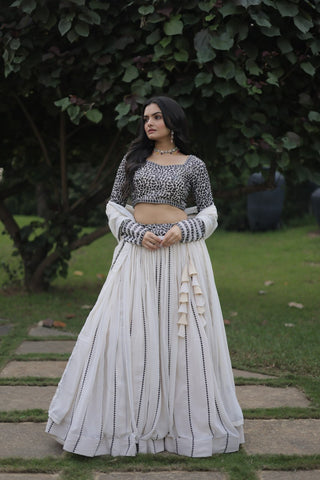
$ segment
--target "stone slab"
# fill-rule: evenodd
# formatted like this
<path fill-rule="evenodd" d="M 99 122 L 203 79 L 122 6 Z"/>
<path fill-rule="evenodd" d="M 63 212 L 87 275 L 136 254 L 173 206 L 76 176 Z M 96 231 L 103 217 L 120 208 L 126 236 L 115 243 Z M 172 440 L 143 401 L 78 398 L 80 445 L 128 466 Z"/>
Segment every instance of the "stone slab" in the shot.
<path fill-rule="evenodd" d="M 61 478 L 59 474 L 53 474 L 39 473 L 35 474 L 29 473 L 0 473 L 0 480 L 58 480 Z"/>
<path fill-rule="evenodd" d="M 233 369 L 233 373 L 234 377 L 251 378 L 265 379 L 270 378 L 277 378 L 274 376 L 263 374 L 252 372 L 239 370 L 237 369 Z"/>
<path fill-rule="evenodd" d="M 60 456 L 63 452 L 62 448 L 52 437 L 45 433 L 45 423 L 0 423 L 0 437 L 6 440 L 2 442 L 0 452 L 0 458 L 12 457 L 33 458 L 42 458 L 47 456 L 51 456 L 55 457 Z"/>
<path fill-rule="evenodd" d="M 261 480 L 320 480 L 320 470 L 302 470 L 300 471 L 263 471 L 258 473 L 258 479 Z"/>
<path fill-rule="evenodd" d="M 266 408 L 289 407 L 306 407 L 310 406 L 310 402 L 302 391 L 294 387 L 280 388 L 276 388 L 259 385 L 246 385 L 244 386 L 236 386 L 237 397 L 240 404 L 243 409 Z"/>
<path fill-rule="evenodd" d="M 16 410 L 39 409 L 48 410 L 49 405 L 56 390 L 56 386 L 0 386 L 0 411 L 11 411 Z"/>
<path fill-rule="evenodd" d="M 29 336 L 40 337 L 46 337 L 51 336 L 55 337 L 60 336 L 67 336 L 76 337 L 77 335 L 67 331 L 61 330 L 54 328 L 48 328 L 37 326 L 36 327 L 32 327 L 29 332 Z"/>
<path fill-rule="evenodd" d="M 75 345 L 75 341 L 71 340 L 50 340 L 46 341 L 24 341 L 17 349 L 15 353 L 17 354 L 40 353 L 59 353 L 57 354 L 71 353 Z"/>
<path fill-rule="evenodd" d="M 295 420 L 287 419 L 271 419 L 269 420 L 245 420 L 244 430 L 245 434 L 245 441 L 244 448 L 247 454 L 267 454 L 300 455 L 312 455 L 320 453 L 320 419 L 299 419 Z"/>
<path fill-rule="evenodd" d="M 123 472 L 101 473 L 96 473 L 94 476 L 94 480 L 165 480 L 227 480 L 228 477 L 224 473 L 211 471 L 203 472 L 172 471 L 162 471 L 160 472 Z"/>
<path fill-rule="evenodd" d="M 0 326 L 0 336 L 3 336 L 9 334 L 10 331 L 12 330 L 13 326 L 12 324 L 3 324 L 1 325 Z"/>
<path fill-rule="evenodd" d="M 40 377 L 59 378 L 62 374 L 67 363 L 66 361 L 11 361 L 4 367 L 0 374 L 0 378 L 9 377 L 29 377 L 27 376 L 36 377 Z"/>

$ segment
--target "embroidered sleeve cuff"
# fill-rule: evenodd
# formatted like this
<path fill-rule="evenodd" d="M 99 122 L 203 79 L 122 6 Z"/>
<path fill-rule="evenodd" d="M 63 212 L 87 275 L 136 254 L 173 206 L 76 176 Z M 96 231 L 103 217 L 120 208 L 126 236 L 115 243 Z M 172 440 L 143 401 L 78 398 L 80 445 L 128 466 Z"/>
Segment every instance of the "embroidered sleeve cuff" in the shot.
<path fill-rule="evenodd" d="M 182 235 L 181 242 L 184 243 L 192 242 L 198 240 L 203 237 L 204 237 L 205 233 L 205 225 L 202 219 L 192 218 L 193 219 L 183 220 L 177 223 L 181 231 Z"/>
<path fill-rule="evenodd" d="M 128 219 L 122 222 L 120 229 L 120 233 L 124 240 L 130 243 L 136 244 L 137 245 L 141 245 L 144 236 L 147 231 L 147 228 L 136 222 L 132 220 Z"/>

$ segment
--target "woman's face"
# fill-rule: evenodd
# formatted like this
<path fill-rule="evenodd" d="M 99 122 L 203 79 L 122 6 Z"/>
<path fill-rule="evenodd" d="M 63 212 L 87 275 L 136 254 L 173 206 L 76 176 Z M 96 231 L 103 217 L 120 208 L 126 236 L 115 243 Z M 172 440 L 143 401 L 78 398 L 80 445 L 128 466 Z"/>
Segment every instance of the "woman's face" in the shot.
<path fill-rule="evenodd" d="M 154 103 L 152 103 L 145 108 L 144 115 L 144 127 L 147 137 L 151 140 L 157 141 L 166 139 L 167 136 L 170 140 L 170 130 L 166 126 L 164 122 L 162 113 L 158 105 Z"/>

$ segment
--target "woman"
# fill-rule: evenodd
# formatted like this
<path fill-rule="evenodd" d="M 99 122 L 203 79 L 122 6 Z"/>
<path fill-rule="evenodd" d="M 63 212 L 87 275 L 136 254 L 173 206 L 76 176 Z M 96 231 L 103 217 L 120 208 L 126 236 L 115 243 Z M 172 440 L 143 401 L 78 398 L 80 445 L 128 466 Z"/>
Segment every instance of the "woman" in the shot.
<path fill-rule="evenodd" d="M 50 406 L 47 432 L 54 435 L 67 451 L 89 456 L 106 454 L 117 455 L 167 451 L 194 457 L 237 451 L 243 441 L 243 419 L 236 395 L 222 316 L 209 257 L 204 241 L 217 227 L 217 213 L 213 202 L 208 174 L 204 163 L 193 155 L 187 155 L 185 113 L 174 100 L 160 96 L 149 100 L 144 106 L 139 135 L 120 164 L 107 208 L 110 229 L 119 241 L 108 276 L 97 301 L 82 330 Z M 196 214 L 188 217 L 185 203 L 191 193 L 196 203 Z M 133 207 L 125 208 L 130 194 Z"/>

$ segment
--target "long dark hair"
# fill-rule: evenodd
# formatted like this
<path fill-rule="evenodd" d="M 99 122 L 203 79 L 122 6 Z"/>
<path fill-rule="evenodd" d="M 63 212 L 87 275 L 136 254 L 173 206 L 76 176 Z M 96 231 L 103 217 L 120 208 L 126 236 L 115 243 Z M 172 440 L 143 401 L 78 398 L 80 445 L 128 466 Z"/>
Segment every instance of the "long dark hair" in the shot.
<path fill-rule="evenodd" d="M 189 142 L 188 135 L 188 131 L 186 117 L 183 109 L 176 101 L 169 97 L 163 96 L 159 96 L 148 99 L 143 107 L 140 122 L 138 134 L 137 138 L 132 142 L 129 148 L 126 159 L 126 181 L 123 189 L 129 193 L 134 174 L 141 166 L 145 164 L 146 160 L 152 153 L 155 142 L 147 137 L 144 128 L 144 112 L 146 107 L 151 104 L 157 104 L 162 113 L 164 122 L 167 128 L 174 132 L 174 143 L 183 154 L 188 154 L 187 146 Z"/>

